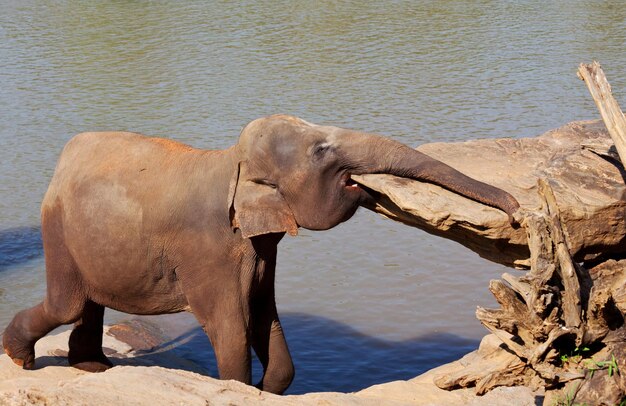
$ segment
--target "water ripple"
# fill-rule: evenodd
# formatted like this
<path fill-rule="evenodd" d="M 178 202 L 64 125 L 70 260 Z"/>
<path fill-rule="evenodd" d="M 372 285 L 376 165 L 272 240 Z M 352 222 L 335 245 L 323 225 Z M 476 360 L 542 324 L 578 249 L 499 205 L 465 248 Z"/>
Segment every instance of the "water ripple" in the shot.
<path fill-rule="evenodd" d="M 40 227 L 21 227 L 3 230 L 0 230 L 0 272 L 12 267 L 20 265 L 43 255 L 43 247 Z"/>

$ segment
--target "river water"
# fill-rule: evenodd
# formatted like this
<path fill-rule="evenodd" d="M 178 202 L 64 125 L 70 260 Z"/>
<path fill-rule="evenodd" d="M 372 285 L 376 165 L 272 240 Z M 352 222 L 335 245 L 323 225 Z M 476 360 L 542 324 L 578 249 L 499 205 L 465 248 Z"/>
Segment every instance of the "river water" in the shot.
<path fill-rule="evenodd" d="M 427 142 L 484 138 L 533 136 L 573 120 L 596 118 L 598 114 L 584 84 L 574 75 L 580 62 L 601 61 L 619 101 L 626 105 L 626 10 L 619 2 L 457 1 L 335 1 L 143 2 L 109 1 L 96 2 L 56 1 L 24 2 L 0 0 L 0 328 L 4 327 L 16 311 L 40 301 L 46 285 L 39 232 L 39 206 L 62 146 L 75 133 L 90 130 L 129 130 L 168 137 L 202 148 L 224 148 L 235 143 L 241 128 L 252 119 L 277 112 L 290 113 L 311 121 L 384 134 L 412 146 Z M 407 379 L 474 349 L 485 332 L 473 315 L 477 305 L 496 306 L 486 286 L 506 269 L 482 259 L 459 245 L 362 210 L 350 221 L 328 232 L 306 232 L 282 240 L 277 271 L 277 301 L 298 374 L 290 393 L 333 390 L 348 391 L 396 379 Z M 217 374 L 207 340 L 190 315 L 175 315 L 155 319 L 181 344 L 174 350 L 206 366 L 206 374 Z M 127 316 L 109 311 L 109 323 Z"/>

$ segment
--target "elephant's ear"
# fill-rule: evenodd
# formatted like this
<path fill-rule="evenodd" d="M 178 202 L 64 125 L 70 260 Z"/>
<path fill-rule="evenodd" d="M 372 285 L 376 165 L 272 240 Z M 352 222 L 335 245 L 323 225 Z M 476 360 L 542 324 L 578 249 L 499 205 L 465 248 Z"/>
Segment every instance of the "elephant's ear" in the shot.
<path fill-rule="evenodd" d="M 252 176 L 246 162 L 240 162 L 237 170 L 230 183 L 228 200 L 231 226 L 234 229 L 239 228 L 244 238 L 249 238 L 263 234 L 285 232 L 296 236 L 298 226 L 291 210 L 277 188 L 270 184 Z"/>

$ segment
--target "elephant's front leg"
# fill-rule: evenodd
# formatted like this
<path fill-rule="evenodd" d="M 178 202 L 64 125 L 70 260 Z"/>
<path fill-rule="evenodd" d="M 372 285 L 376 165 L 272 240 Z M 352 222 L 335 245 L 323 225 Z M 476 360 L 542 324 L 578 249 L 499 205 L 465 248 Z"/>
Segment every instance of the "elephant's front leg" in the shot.
<path fill-rule="evenodd" d="M 233 379 L 251 385 L 251 356 L 247 328 L 248 322 L 247 318 L 248 310 L 243 308 L 241 297 L 228 289 L 224 288 L 220 294 L 210 299 L 200 293 L 195 297 L 187 297 L 192 311 L 209 338 L 214 349 L 220 379 L 224 380 Z"/>
<path fill-rule="evenodd" d="M 274 298 L 272 293 L 271 297 L 256 303 L 251 306 L 252 340 L 252 346 L 264 369 L 264 373 L 262 379 L 256 386 L 262 390 L 278 394 L 282 394 L 289 386 L 293 380 L 295 371 L 279 319 L 277 313 Z"/>

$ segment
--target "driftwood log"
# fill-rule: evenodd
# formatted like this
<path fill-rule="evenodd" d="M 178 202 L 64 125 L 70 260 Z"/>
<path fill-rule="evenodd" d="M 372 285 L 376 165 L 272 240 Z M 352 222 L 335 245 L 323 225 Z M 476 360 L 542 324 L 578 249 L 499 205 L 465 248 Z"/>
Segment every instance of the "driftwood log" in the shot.
<path fill-rule="evenodd" d="M 626 159 L 626 119 L 612 95 L 610 87 L 599 64 L 580 65 L 579 75 L 586 83 L 604 119 L 606 129 L 598 129 L 598 123 L 575 123 L 533 140 L 497 140 L 501 156 L 488 155 L 477 168 L 463 169 L 463 160 L 451 158 L 449 163 L 470 175 L 510 191 L 520 202 L 523 208 L 515 215 L 523 227 L 514 229 L 504 223 L 506 216 L 458 197 L 451 197 L 433 185 L 419 186 L 392 178 L 361 177 L 358 181 L 381 193 L 376 210 L 392 218 L 459 241 L 484 257 L 502 263 L 531 268 L 526 274 L 519 277 L 505 272 L 501 280 L 491 280 L 489 288 L 501 307 L 496 309 L 477 308 L 476 316 L 492 334 L 484 338 L 479 349 L 460 360 L 464 368 L 436 378 L 435 383 L 441 388 L 475 387 L 476 394 L 483 394 L 497 386 L 524 385 L 547 392 L 543 405 L 616 405 L 626 403 L 626 248 L 624 166 Z M 438 196 L 450 197 L 448 209 L 442 209 Z M 441 157 L 427 148 L 421 150 L 445 162 Z M 514 164 L 513 175 L 504 168 Z M 520 179 L 518 163 L 525 178 Z M 480 148 L 480 141 L 472 145 Z"/>
<path fill-rule="evenodd" d="M 626 186 L 623 181 L 626 174 L 616 154 L 614 145 L 602 120 L 574 122 L 536 137 L 516 139 L 510 138 L 486 139 L 449 143 L 433 143 L 421 145 L 418 150 L 452 166 L 470 176 L 505 190 L 517 198 L 523 208 L 532 211 L 540 207 L 541 203 L 537 190 L 537 180 L 544 178 L 549 179 L 561 211 L 561 216 L 566 224 L 571 252 L 577 262 L 590 261 L 600 257 L 626 251 Z M 375 211 L 389 218 L 460 243 L 488 260 L 509 266 L 528 269 L 530 265 L 530 256 L 524 228 L 512 228 L 505 213 L 493 208 L 479 204 L 432 184 L 386 175 L 354 176 L 355 180 L 380 194 Z"/>
<path fill-rule="evenodd" d="M 505 273 L 502 280 L 491 281 L 490 289 L 502 308 L 498 309 L 478 308 L 476 316 L 492 334 L 481 347 L 489 347 L 473 353 L 472 364 L 452 375 L 438 377 L 435 382 L 441 388 L 449 389 L 474 385 L 479 395 L 497 386 L 522 384 L 547 391 L 544 404 L 571 404 L 616 405 L 625 403 L 626 394 L 626 261 L 614 252 L 615 259 L 606 259 L 607 253 L 601 254 L 593 261 L 582 264 L 574 260 L 575 250 L 570 241 L 574 235 L 563 215 L 549 179 L 539 179 L 537 190 L 543 206 L 538 210 L 525 212 L 522 224 L 526 231 L 530 257 L 530 271 L 521 278 Z M 590 65 L 580 65 L 579 75 L 586 83 L 599 109 L 621 159 L 604 147 L 589 147 L 599 153 L 621 163 L 626 162 L 626 120 L 613 96 L 600 64 L 594 63 Z"/>

